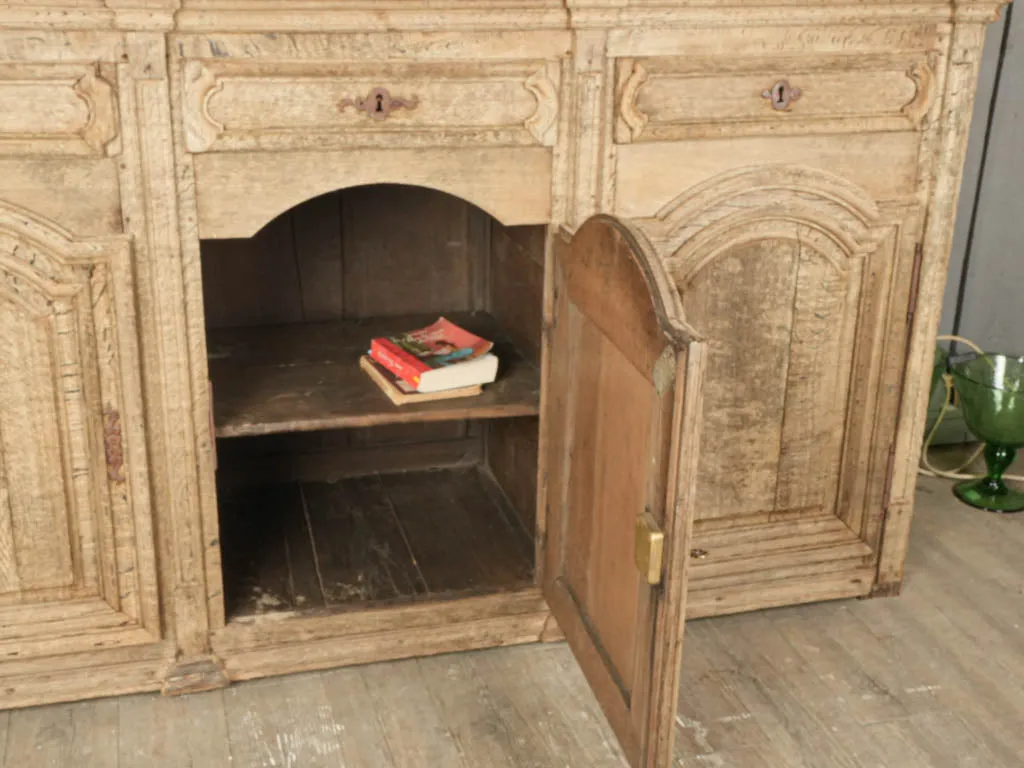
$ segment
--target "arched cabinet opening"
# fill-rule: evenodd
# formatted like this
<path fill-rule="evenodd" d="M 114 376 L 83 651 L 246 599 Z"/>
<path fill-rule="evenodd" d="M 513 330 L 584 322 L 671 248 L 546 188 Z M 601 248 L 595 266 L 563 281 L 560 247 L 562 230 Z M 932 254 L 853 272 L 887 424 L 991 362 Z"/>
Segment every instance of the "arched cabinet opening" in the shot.
<path fill-rule="evenodd" d="M 311 199 L 276 218 L 250 239 L 201 241 L 204 306 L 218 464 L 217 484 L 226 620 L 270 613 L 319 613 L 383 604 L 533 588 L 542 304 L 546 227 L 506 227 L 483 211 L 455 197 L 425 188 L 391 185 L 350 188 Z M 358 364 L 373 339 L 423 327 L 443 316 L 495 343 L 499 377 L 478 396 L 394 406 Z"/>

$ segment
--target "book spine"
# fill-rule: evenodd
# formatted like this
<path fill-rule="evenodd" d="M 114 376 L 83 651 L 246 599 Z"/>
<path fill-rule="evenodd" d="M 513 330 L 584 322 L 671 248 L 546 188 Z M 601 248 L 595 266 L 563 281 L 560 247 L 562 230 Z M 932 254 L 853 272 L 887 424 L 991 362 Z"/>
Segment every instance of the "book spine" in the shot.
<path fill-rule="evenodd" d="M 370 357 L 394 374 L 415 387 L 419 384 L 421 374 L 430 368 L 414 356 L 402 349 L 386 338 L 376 338 L 371 341 Z"/>

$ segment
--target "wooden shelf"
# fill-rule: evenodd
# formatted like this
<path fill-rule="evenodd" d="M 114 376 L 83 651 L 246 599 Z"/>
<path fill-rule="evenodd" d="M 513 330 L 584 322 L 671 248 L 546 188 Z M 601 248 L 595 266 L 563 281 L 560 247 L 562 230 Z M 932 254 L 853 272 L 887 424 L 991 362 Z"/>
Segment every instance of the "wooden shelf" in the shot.
<path fill-rule="evenodd" d="M 348 478 L 337 482 L 278 483 L 220 490 L 221 533 L 226 607 L 230 618 L 277 613 L 329 613 L 374 605 L 516 591 L 533 585 L 533 543 L 491 473 L 477 466 Z"/>
<path fill-rule="evenodd" d="M 234 437 L 399 423 L 529 416 L 539 414 L 540 382 L 538 368 L 526 360 L 503 335 L 495 320 L 485 313 L 450 313 L 445 316 L 493 342 L 500 361 L 498 381 L 485 387 L 482 396 L 395 407 L 359 367 L 358 358 L 367 351 L 371 338 L 421 327 L 437 319 L 436 314 L 212 330 L 208 335 L 208 353 L 214 400 L 215 436 Z"/>

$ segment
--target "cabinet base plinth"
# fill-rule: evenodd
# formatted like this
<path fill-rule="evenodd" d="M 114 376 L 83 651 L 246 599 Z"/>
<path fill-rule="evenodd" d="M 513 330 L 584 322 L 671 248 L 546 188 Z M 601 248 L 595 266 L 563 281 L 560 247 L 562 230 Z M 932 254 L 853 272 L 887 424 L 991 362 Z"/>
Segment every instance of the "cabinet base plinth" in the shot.
<path fill-rule="evenodd" d="M 226 687 L 231 683 L 219 658 L 215 657 L 204 658 L 181 661 L 170 669 L 164 681 L 162 692 L 164 696 L 174 696 L 202 692 Z"/>
<path fill-rule="evenodd" d="M 900 595 L 902 584 L 901 580 L 896 582 L 882 583 L 877 583 L 873 588 L 870 593 L 864 596 L 863 599 L 881 598 L 896 597 Z"/>

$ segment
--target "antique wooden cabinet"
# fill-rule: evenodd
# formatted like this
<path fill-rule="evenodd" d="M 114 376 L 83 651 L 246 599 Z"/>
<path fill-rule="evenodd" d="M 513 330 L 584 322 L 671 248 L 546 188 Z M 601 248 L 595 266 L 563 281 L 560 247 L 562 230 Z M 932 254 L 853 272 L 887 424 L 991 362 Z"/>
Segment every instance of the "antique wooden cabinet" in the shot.
<path fill-rule="evenodd" d="M 144 690 L 193 691 L 267 674 L 566 637 L 633 764 L 659 767 L 669 760 L 685 619 L 816 600 L 898 593 L 907 543 L 930 362 L 984 29 L 1000 8 L 996 0 L 805 2 L 651 0 L 0 0 L 0 704 L 7 707 Z M 370 338 L 445 313 L 496 339 L 504 370 L 481 397 L 395 408 L 361 375 L 355 362 Z"/>

